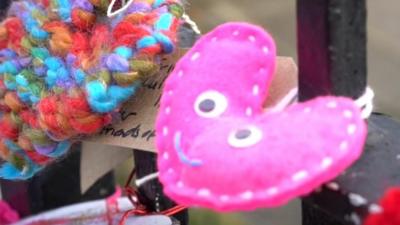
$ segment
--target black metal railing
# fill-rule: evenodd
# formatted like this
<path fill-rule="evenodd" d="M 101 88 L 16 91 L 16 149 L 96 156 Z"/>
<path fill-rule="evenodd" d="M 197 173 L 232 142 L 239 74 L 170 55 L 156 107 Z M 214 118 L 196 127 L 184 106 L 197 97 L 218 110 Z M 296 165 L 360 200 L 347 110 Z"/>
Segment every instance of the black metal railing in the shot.
<path fill-rule="evenodd" d="M 363 94 L 366 88 L 367 80 L 367 13 L 366 0 L 297 0 L 297 15 L 300 100 L 306 100 L 321 95 L 331 94 L 356 98 Z M 398 169 L 398 160 L 396 156 L 400 155 L 399 143 L 400 127 L 399 122 L 387 116 L 375 113 L 368 119 L 369 134 L 362 157 L 349 169 L 335 180 L 330 187 L 324 186 L 320 192 L 311 195 L 303 199 L 303 225 L 353 225 L 362 224 L 364 219 L 371 211 L 382 196 L 388 187 L 400 184 L 400 174 Z"/>

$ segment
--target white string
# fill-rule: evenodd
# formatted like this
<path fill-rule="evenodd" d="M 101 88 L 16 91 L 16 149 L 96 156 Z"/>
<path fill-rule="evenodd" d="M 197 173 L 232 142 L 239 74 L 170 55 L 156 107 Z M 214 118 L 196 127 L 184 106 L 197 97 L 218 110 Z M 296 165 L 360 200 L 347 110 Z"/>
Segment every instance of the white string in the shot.
<path fill-rule="evenodd" d="M 186 14 L 185 13 L 182 17 L 183 20 L 189 25 L 190 25 L 190 26 L 195 33 L 199 35 L 201 34 L 201 31 L 196 23 Z"/>
<path fill-rule="evenodd" d="M 120 13 L 124 12 L 125 10 L 129 8 L 129 6 L 135 1 L 133 0 L 129 0 L 127 3 L 126 0 L 122 0 L 122 7 L 114 12 L 112 11 L 117 0 L 112 0 L 109 6 L 108 7 L 107 12 L 107 16 L 110 18 L 115 16 Z"/>
<path fill-rule="evenodd" d="M 361 108 L 362 108 L 362 116 L 364 119 L 368 118 L 371 114 L 373 110 L 373 105 L 374 91 L 368 86 L 366 89 L 365 93 L 359 98 L 356 100 L 355 101 L 356 105 Z"/>
<path fill-rule="evenodd" d="M 297 99 L 298 93 L 298 87 L 291 89 L 287 95 L 276 104 L 273 108 L 269 109 L 270 112 L 277 112 L 281 111 L 285 108 L 291 103 L 293 102 L 296 97 Z"/>
<path fill-rule="evenodd" d="M 368 86 L 364 94 L 356 100 L 355 99 L 355 104 L 362 109 L 362 115 L 361 113 L 362 118 L 366 119 L 367 118 L 372 114 L 373 109 L 373 105 L 374 91 Z M 273 108 L 267 110 L 270 112 L 277 112 L 281 111 L 294 101 L 298 94 L 298 87 L 291 89 L 287 95 L 282 98 Z"/>
<path fill-rule="evenodd" d="M 148 182 L 154 179 L 158 178 L 159 174 L 157 171 L 156 173 L 150 174 L 146 176 L 136 180 L 136 182 L 135 182 L 137 187 L 139 187 Z"/>

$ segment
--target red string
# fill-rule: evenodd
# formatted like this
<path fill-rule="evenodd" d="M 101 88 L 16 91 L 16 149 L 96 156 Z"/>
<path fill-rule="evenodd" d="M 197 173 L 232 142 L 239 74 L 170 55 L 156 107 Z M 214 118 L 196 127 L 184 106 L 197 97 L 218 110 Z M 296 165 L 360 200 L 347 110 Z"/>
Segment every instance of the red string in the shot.
<path fill-rule="evenodd" d="M 159 215 L 172 216 L 188 208 L 186 206 L 178 205 L 171 208 L 163 211 L 161 212 L 152 212 L 147 210 L 145 205 L 141 204 L 138 197 L 139 196 L 139 192 L 134 188 L 130 186 L 131 183 L 136 172 L 135 168 L 134 168 L 129 176 L 124 188 L 128 198 L 131 202 L 134 207 L 134 209 L 126 211 L 122 217 L 119 223 L 119 225 L 125 225 L 126 222 L 129 217 L 134 215 L 138 216 L 153 215 Z"/>
<path fill-rule="evenodd" d="M 106 199 L 106 209 L 107 207 L 106 213 L 106 217 L 108 221 L 108 224 L 111 225 L 113 224 L 113 217 L 114 215 L 119 213 L 118 198 L 120 198 L 122 193 L 122 191 L 120 187 L 118 186 L 117 185 L 115 193 Z"/>

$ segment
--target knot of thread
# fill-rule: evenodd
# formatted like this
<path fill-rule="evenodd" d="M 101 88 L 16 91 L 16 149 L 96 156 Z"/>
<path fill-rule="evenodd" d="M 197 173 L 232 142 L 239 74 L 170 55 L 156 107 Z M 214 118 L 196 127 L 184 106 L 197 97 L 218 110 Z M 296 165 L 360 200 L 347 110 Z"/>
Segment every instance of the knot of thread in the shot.
<path fill-rule="evenodd" d="M 108 19 L 106 12 L 111 0 L 25 0 L 12 3 L 7 17 L 0 25 L 0 157 L 4 162 L 0 170 L 0 177 L 7 179 L 28 179 L 51 162 L 65 154 L 69 149 L 73 141 L 82 136 L 95 133 L 112 121 L 113 114 L 117 112 L 121 105 L 133 95 L 140 86 L 142 80 L 158 71 L 162 54 L 168 54 L 174 51 L 177 39 L 177 32 L 184 10 L 179 0 L 135 0 L 124 12 L 113 18 Z"/>

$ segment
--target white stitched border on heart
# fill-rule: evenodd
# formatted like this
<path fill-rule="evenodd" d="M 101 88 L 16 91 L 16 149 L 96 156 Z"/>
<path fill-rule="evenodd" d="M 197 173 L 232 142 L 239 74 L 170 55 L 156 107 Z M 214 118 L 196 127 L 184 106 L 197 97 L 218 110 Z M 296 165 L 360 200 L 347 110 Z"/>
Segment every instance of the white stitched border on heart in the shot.
<path fill-rule="evenodd" d="M 213 193 L 208 188 L 196 188 L 186 187 L 182 180 L 178 180 L 176 183 L 176 187 L 194 190 L 198 196 L 206 198 L 217 198 L 223 202 L 227 202 L 233 198 L 239 198 L 250 201 L 254 196 L 265 195 L 265 194 L 269 197 L 279 194 L 279 185 L 270 187 L 263 190 L 246 190 L 240 193 L 231 195 L 223 194 L 221 195 Z M 300 182 L 310 177 L 310 172 L 306 170 L 297 170 L 291 177 L 292 182 Z M 319 169 L 326 170 L 333 164 L 333 159 L 330 157 L 325 157 L 320 161 Z M 348 123 L 346 129 L 346 131 L 349 136 L 355 134 L 356 130 L 356 125 L 352 123 Z M 254 97 L 258 97 L 260 85 L 256 82 L 250 91 Z M 338 146 L 340 151 L 346 151 L 349 145 L 347 140 L 342 140 Z M 343 117 L 347 119 L 352 119 L 353 115 L 351 110 L 345 109 L 347 110 L 343 110 Z M 190 60 L 193 62 L 197 60 L 201 57 L 201 51 L 197 51 L 192 54 Z M 326 108 L 334 109 L 338 106 L 337 102 L 331 101 L 326 104 Z M 249 116 L 253 116 L 253 110 L 250 106 L 246 107 L 245 115 Z M 169 152 L 165 152 L 161 155 L 164 161 L 168 161 L 170 158 Z M 171 106 L 167 105 L 165 107 L 165 115 L 170 115 L 172 110 Z M 163 135 L 166 136 L 170 133 L 167 126 L 163 126 L 162 131 Z M 256 43 L 256 37 L 251 35 L 247 38 L 253 43 Z M 269 50 L 267 46 L 263 46 L 262 49 L 263 53 L 269 54 Z M 183 77 L 184 73 L 184 70 L 178 70 L 178 77 Z M 304 113 L 309 113 L 313 110 L 309 107 L 305 107 Z M 175 171 L 172 167 L 168 167 L 167 173 L 174 173 Z M 171 98 L 173 95 L 173 90 L 166 91 Z M 232 34 L 235 36 L 239 36 L 240 32 L 236 30 Z M 221 37 L 212 37 L 211 40 L 215 42 Z M 265 68 L 260 68 L 259 72 L 264 73 L 266 72 Z"/>

